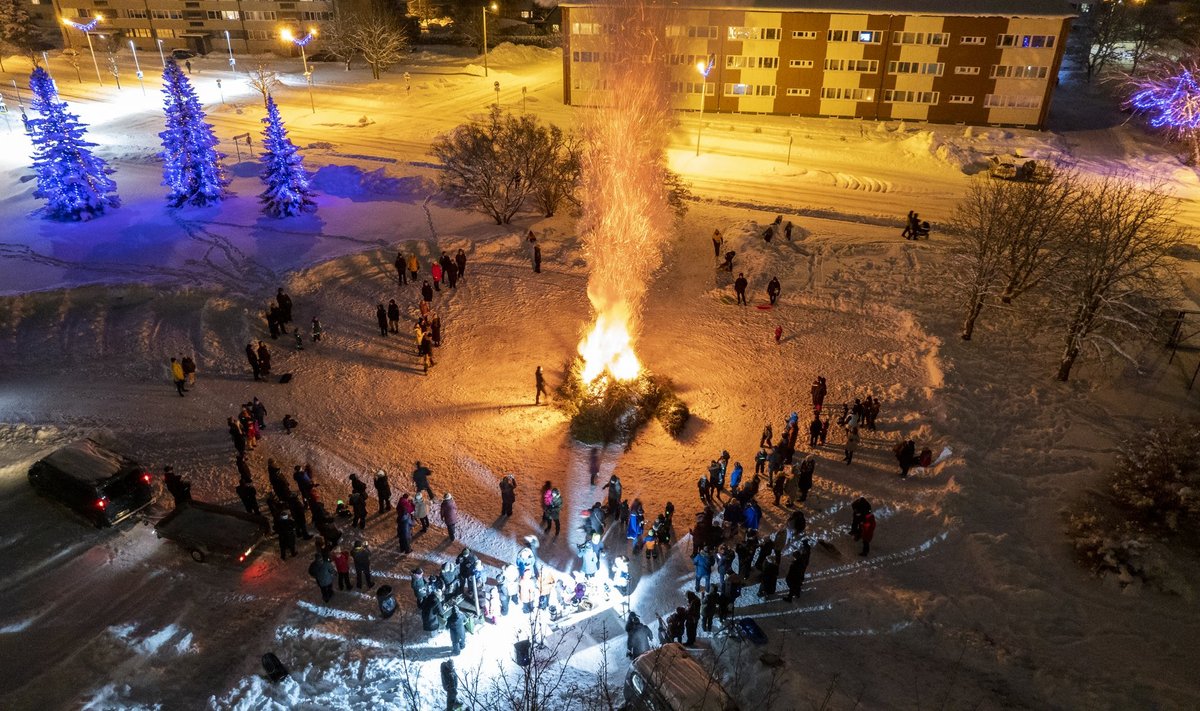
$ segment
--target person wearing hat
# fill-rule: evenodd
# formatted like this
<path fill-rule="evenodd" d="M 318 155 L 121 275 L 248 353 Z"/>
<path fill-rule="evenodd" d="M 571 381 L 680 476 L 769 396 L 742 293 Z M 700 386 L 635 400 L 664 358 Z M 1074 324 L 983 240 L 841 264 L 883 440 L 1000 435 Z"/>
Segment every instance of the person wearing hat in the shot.
<path fill-rule="evenodd" d="M 384 470 L 379 469 L 375 475 L 374 480 L 374 487 L 376 491 L 379 502 L 379 512 L 384 513 L 392 509 L 391 496 L 392 495 L 390 483 Z"/>
<path fill-rule="evenodd" d="M 457 506 L 451 494 L 446 491 L 440 506 L 440 514 L 446 527 L 449 539 L 453 542 L 456 538 L 455 533 L 455 529 L 457 521 Z"/>

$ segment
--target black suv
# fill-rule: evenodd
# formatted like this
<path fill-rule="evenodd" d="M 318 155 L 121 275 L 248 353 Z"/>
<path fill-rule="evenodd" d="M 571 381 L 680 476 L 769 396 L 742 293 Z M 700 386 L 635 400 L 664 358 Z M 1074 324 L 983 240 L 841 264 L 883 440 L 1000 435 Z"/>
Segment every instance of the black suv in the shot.
<path fill-rule="evenodd" d="M 61 448 L 33 465 L 28 473 L 31 484 L 42 495 L 56 499 L 70 507 L 99 527 L 115 525 L 151 504 L 154 497 L 150 474 L 136 462 L 91 439 L 87 439 Z"/>

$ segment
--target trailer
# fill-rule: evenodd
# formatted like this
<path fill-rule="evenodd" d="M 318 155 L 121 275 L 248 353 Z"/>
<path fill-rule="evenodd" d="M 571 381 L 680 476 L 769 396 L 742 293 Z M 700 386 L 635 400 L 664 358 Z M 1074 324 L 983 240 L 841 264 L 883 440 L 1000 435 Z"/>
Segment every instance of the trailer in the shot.
<path fill-rule="evenodd" d="M 175 542 L 189 552 L 193 560 L 201 562 L 211 559 L 240 564 L 248 560 L 257 546 L 270 534 L 270 523 L 264 516 L 245 512 L 236 508 L 197 501 L 181 503 L 172 512 L 161 519 L 155 526 L 157 536 Z"/>

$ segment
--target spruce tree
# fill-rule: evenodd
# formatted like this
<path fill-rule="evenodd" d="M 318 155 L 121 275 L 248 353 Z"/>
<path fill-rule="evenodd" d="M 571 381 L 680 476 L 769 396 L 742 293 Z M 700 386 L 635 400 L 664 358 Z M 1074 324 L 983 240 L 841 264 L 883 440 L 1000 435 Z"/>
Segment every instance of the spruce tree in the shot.
<path fill-rule="evenodd" d="M 267 115 L 261 120 L 267 126 L 264 130 L 261 178 L 268 188 L 259 196 L 264 205 L 263 212 L 274 217 L 286 217 L 317 210 L 314 195 L 309 186 L 309 179 L 295 145 L 289 139 L 273 97 L 268 95 L 266 102 Z"/>
<path fill-rule="evenodd" d="M 226 156 L 215 149 L 218 142 L 211 125 L 205 121 L 205 115 L 194 89 L 175 61 L 168 61 L 163 73 L 164 108 L 166 117 L 166 130 L 160 133 L 164 150 L 160 154 L 163 160 L 163 184 L 169 188 L 167 200 L 171 208 L 188 204 L 202 207 L 216 204 L 224 197 L 229 181 L 219 161 Z"/>
<path fill-rule="evenodd" d="M 115 183 L 108 176 L 112 171 L 103 160 L 95 156 L 90 149 L 96 145 L 83 139 L 87 129 L 59 98 L 52 78 L 39 66 L 31 73 L 30 88 L 33 96 L 30 107 L 42 117 L 29 119 L 27 126 L 34 148 L 34 169 L 38 180 L 34 196 L 48 201 L 42 213 L 49 218 L 63 220 L 88 220 L 120 205 Z"/>
<path fill-rule="evenodd" d="M 22 53 L 32 54 L 34 44 L 37 39 L 37 33 L 28 13 L 23 6 L 23 0 L 0 0 L 0 57 L 8 49 L 16 50 Z M 0 60 L 0 72 L 4 69 Z"/>

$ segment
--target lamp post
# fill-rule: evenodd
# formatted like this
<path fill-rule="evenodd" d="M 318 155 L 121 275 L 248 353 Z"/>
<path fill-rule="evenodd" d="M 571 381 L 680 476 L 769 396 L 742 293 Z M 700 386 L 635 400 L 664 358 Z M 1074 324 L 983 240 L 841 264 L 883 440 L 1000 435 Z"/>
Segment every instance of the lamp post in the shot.
<path fill-rule="evenodd" d="M 235 71 L 236 67 L 236 61 L 233 54 L 232 49 L 230 34 L 229 30 L 225 30 L 224 33 L 227 43 L 227 47 L 229 55 L 228 62 L 229 63 L 230 71 Z"/>
<path fill-rule="evenodd" d="M 144 96 L 146 95 L 146 92 L 143 79 L 144 76 L 139 63 L 137 56 L 136 48 L 133 40 L 129 40 L 129 44 L 135 65 L 136 74 Z"/>
<path fill-rule="evenodd" d="M 97 77 L 98 83 L 103 86 L 101 74 L 91 38 L 91 32 L 103 19 L 102 15 L 97 14 L 89 23 L 82 24 L 63 18 L 64 25 L 78 29 L 84 33 L 87 40 Z"/>
<path fill-rule="evenodd" d="M 707 62 L 702 60 L 696 63 L 696 69 L 702 78 L 700 96 L 700 115 L 697 133 L 696 156 L 700 156 L 700 144 L 703 122 L 703 115 L 705 104 L 707 85 L 707 77 L 713 68 L 715 61 L 715 56 L 710 54 Z"/>
<path fill-rule="evenodd" d="M 157 48 L 160 54 L 160 58 L 162 65 L 165 70 L 166 65 L 165 56 L 163 50 L 163 39 L 156 39 Z"/>
<path fill-rule="evenodd" d="M 526 103 L 527 87 L 523 86 L 522 89 L 522 113 L 524 114 L 526 110 Z"/>
<path fill-rule="evenodd" d="M 482 6 L 483 34 L 483 55 L 485 74 L 485 79 L 489 73 L 488 62 L 487 23 L 489 5 Z M 490 4 L 490 8 L 493 12 L 498 10 L 498 5 L 494 2 Z"/>
<path fill-rule="evenodd" d="M 317 36 L 317 30 L 310 28 L 308 34 L 301 38 L 296 38 L 290 29 L 284 28 L 280 34 L 281 38 L 296 45 L 300 48 L 304 70 L 304 74 L 308 87 L 312 112 L 315 113 L 315 101 L 313 97 L 313 87 L 312 74 L 307 63 L 305 47 L 309 43 Z"/>

